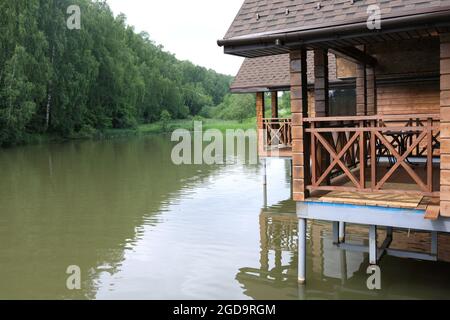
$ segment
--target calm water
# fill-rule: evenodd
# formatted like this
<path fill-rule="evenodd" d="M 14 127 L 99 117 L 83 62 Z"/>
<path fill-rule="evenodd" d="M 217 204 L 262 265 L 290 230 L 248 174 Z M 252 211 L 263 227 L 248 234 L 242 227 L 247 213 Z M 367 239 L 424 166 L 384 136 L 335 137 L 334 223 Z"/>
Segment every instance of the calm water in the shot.
<path fill-rule="evenodd" d="M 388 257 L 381 261 L 383 290 L 375 293 L 366 289 L 368 258 L 366 254 L 341 251 L 332 246 L 329 225 L 316 222 L 308 226 L 308 284 L 303 291 L 297 284 L 297 258 L 295 205 L 290 199 L 289 160 L 273 159 L 268 162 L 267 206 L 265 206 L 262 182 L 263 167 L 254 165 L 200 166 L 174 166 L 170 160 L 171 144 L 168 137 L 153 136 L 110 141 L 89 141 L 46 146 L 30 146 L 0 151 L 0 299 L 74 299 L 245 299 L 428 298 L 450 298 L 450 264 L 425 262 Z M 82 290 L 73 292 L 66 289 L 66 267 L 77 264 L 82 269 Z M 355 243 L 365 243 L 365 230 L 356 228 L 349 240 Z"/>

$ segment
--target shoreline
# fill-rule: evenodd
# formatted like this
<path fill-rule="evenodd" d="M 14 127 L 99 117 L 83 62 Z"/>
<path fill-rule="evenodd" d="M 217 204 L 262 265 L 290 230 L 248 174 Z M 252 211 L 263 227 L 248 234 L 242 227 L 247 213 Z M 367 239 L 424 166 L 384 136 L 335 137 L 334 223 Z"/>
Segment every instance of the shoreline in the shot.
<path fill-rule="evenodd" d="M 80 140 L 104 140 L 137 136 L 142 136 L 154 134 L 166 134 L 178 129 L 185 129 L 193 132 L 193 121 L 203 121 L 203 130 L 216 129 L 223 131 L 230 129 L 243 129 L 245 130 L 255 128 L 256 126 L 254 117 L 242 121 L 234 120 L 206 119 L 189 119 L 171 120 L 166 124 L 166 128 L 164 131 L 162 122 L 160 121 L 148 124 L 143 124 L 139 125 L 135 128 L 125 129 L 113 129 L 97 130 L 89 134 L 81 134 L 78 136 L 74 136 L 64 137 L 53 134 L 29 134 L 25 136 L 23 142 L 9 146 L 4 146 L 0 148 L 4 150 L 22 146 L 47 144 L 56 143 L 61 143 Z"/>

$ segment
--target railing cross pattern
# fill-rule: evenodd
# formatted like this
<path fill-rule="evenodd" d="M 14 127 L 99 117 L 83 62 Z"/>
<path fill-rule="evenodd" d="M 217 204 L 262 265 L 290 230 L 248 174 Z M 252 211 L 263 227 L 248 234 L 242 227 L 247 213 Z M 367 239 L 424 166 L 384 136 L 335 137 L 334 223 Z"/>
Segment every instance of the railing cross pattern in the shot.
<path fill-rule="evenodd" d="M 387 148 L 396 159 L 397 161 L 379 182 L 374 189 L 378 190 L 382 187 L 400 165 L 404 168 L 407 172 L 419 186 L 422 190 L 427 191 L 427 187 L 406 161 L 405 161 L 409 155 L 414 149 L 427 135 L 427 131 L 423 131 L 415 141 L 411 144 L 403 155 L 400 155 L 386 138 L 377 131 L 373 132 Z"/>
<path fill-rule="evenodd" d="M 349 140 L 342 150 L 337 154 L 330 144 L 317 132 L 313 132 L 314 136 L 316 137 L 329 153 L 333 159 L 332 163 L 328 167 L 322 175 L 315 183 L 313 181 L 313 186 L 319 186 L 335 166 L 338 164 L 344 172 L 347 177 L 353 182 L 356 187 L 360 188 L 360 185 L 354 176 L 348 169 L 345 165 L 340 159 L 346 154 L 349 149 L 360 135 L 359 133 L 355 132 L 353 136 Z"/>

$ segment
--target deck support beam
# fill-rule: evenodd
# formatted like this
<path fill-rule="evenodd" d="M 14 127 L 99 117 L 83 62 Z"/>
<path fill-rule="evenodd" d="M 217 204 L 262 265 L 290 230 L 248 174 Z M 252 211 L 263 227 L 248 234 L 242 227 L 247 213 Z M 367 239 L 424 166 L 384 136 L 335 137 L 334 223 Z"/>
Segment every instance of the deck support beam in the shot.
<path fill-rule="evenodd" d="M 440 34 L 440 109 L 441 117 L 440 121 L 441 155 L 441 163 L 440 167 L 441 171 L 440 176 L 440 215 L 444 217 L 450 217 L 450 33 Z"/>
<path fill-rule="evenodd" d="M 306 280 L 306 238 L 307 224 L 307 220 L 303 218 L 299 218 L 298 229 L 298 280 L 299 284 L 305 284 Z"/>
<path fill-rule="evenodd" d="M 438 256 L 438 233 L 436 232 L 431 232 L 431 255 Z"/>
<path fill-rule="evenodd" d="M 333 221 L 332 224 L 332 232 L 333 244 L 339 244 L 339 222 L 335 221 Z"/>
<path fill-rule="evenodd" d="M 339 242 L 343 242 L 345 241 L 346 231 L 345 232 L 346 227 L 346 223 L 344 222 L 339 222 Z"/>

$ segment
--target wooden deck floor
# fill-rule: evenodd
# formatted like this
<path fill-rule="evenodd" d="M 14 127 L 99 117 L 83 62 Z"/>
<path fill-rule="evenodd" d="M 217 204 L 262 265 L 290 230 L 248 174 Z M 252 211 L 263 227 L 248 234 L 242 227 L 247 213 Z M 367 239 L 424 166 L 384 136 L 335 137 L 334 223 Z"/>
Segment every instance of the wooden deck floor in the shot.
<path fill-rule="evenodd" d="M 315 191 L 310 195 L 309 201 L 321 202 L 342 203 L 361 205 L 376 206 L 425 210 L 429 209 L 434 218 L 437 218 L 439 214 L 435 210 L 439 205 L 439 198 L 424 197 L 417 195 L 393 194 L 379 194 L 367 192 L 354 192 L 334 191 L 330 192 L 324 191 Z M 399 168 L 385 184 L 382 189 L 391 190 L 418 190 L 417 186 L 412 179 L 403 168 Z M 292 157 L 292 147 L 282 147 L 280 148 L 273 148 L 270 150 L 264 150 L 259 152 L 260 157 Z M 433 173 L 433 190 L 439 190 L 440 176 L 439 165 L 435 165 Z M 426 173 L 425 165 L 417 164 L 419 165 L 412 165 L 415 172 L 425 181 Z M 389 169 L 387 164 L 379 164 L 377 174 L 378 181 L 384 176 Z M 343 179 L 338 179 L 332 184 L 346 186 L 353 186 L 349 179 Z M 370 168 L 368 166 L 366 176 L 370 177 Z M 371 181 L 367 181 L 368 186 Z"/>
<path fill-rule="evenodd" d="M 292 157 L 292 148 L 290 147 L 282 147 L 278 148 L 274 148 L 267 150 L 262 150 L 259 152 L 259 156 L 262 157 L 288 157 L 288 158 Z"/>
<path fill-rule="evenodd" d="M 334 191 L 330 192 L 324 191 L 314 191 L 308 200 L 318 202 L 345 203 L 349 204 L 375 206 L 425 210 L 430 206 L 439 206 L 439 198 L 424 197 L 419 195 L 395 194 L 382 194 L 367 192 L 362 192 Z M 388 181 L 382 188 L 386 190 L 418 190 L 417 186 L 409 176 L 404 169 L 399 169 Z M 436 165 L 433 176 L 434 185 L 434 189 L 438 191 L 440 178 L 438 165 Z M 414 170 L 423 180 L 426 174 L 424 165 L 414 165 Z M 352 186 L 352 182 L 345 178 L 343 179 L 337 179 L 332 183 L 335 185 L 348 186 Z M 379 180 L 387 172 L 388 168 L 387 164 L 380 164 L 377 176 Z M 369 186 L 370 181 L 367 181 Z"/>

